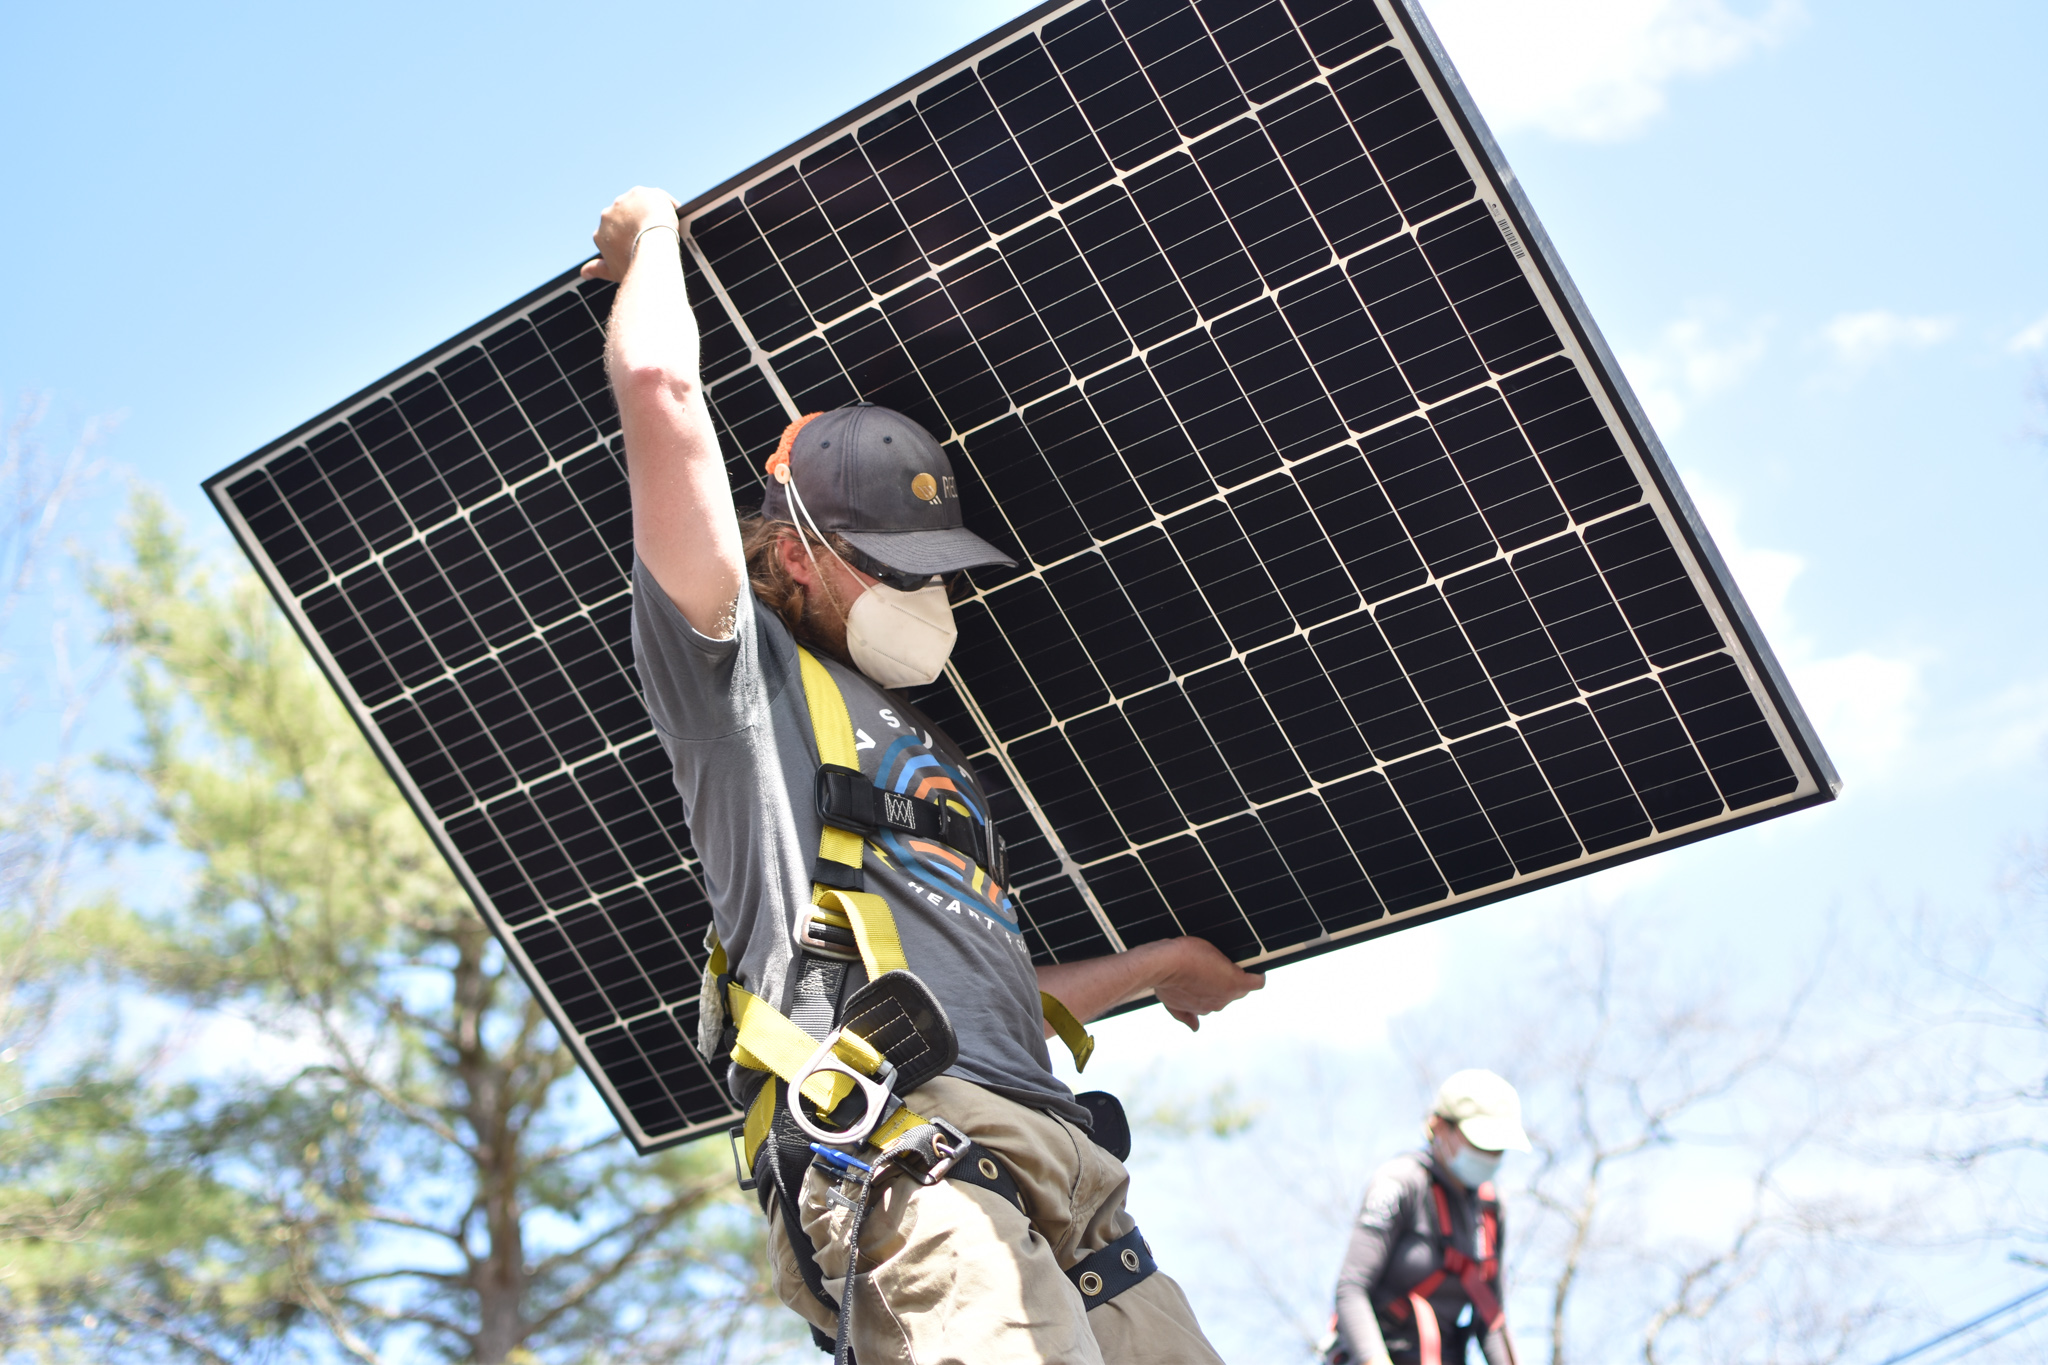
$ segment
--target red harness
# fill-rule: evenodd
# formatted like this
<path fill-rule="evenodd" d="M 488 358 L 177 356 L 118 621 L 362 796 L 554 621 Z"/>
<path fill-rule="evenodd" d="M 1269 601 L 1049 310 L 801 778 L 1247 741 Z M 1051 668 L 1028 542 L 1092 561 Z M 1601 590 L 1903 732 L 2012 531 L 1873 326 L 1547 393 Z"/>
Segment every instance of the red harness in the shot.
<path fill-rule="evenodd" d="M 1477 1260 L 1451 1246 L 1451 1222 L 1447 1199 L 1442 1186 L 1432 1179 L 1431 1188 L 1437 1208 L 1442 1249 L 1442 1267 L 1412 1288 L 1405 1303 L 1397 1299 L 1388 1310 L 1397 1317 L 1412 1311 L 1417 1325 L 1420 1365 L 1442 1365 L 1441 1331 L 1429 1297 L 1449 1275 L 1458 1278 L 1471 1304 L 1476 1322 L 1489 1332 L 1500 1325 L 1505 1315 L 1496 1290 L 1498 1282 L 1498 1205 L 1492 1183 L 1482 1184 L 1474 1193 L 1479 1205 Z"/>

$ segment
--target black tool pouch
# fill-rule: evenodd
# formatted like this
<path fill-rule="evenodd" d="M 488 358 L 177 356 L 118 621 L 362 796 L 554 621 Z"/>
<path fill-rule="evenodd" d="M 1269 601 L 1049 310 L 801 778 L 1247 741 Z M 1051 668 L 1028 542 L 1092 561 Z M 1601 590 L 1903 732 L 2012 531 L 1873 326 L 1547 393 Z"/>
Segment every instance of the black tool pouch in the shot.
<path fill-rule="evenodd" d="M 909 970 L 889 971 L 862 986 L 847 1000 L 840 1013 L 839 1028 L 862 1039 L 881 1054 L 895 1070 L 888 1087 L 897 1101 L 954 1065 L 958 1058 L 958 1040 L 943 1007 L 925 984 Z M 861 1120 L 868 1100 L 858 1089 L 843 1100 L 830 1115 L 818 1116 L 809 1100 L 799 1096 L 797 1102 L 806 1105 L 806 1115 L 818 1117 L 825 1126 L 843 1131 Z"/>
<path fill-rule="evenodd" d="M 1121 1162 L 1127 1160 L 1132 1146 L 1131 1132 L 1123 1106 L 1116 1096 L 1105 1090 L 1077 1093 L 1075 1100 L 1089 1111 L 1092 1120 L 1090 1135 L 1094 1142 Z"/>

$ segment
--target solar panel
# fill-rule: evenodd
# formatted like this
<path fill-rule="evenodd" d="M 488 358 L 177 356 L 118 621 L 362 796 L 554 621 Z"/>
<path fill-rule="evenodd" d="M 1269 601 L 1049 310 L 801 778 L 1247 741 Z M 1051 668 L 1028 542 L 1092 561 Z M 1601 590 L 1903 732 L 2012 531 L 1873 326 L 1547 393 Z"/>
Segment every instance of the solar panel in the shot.
<path fill-rule="evenodd" d="M 1018 556 L 1016 570 L 974 571 L 947 677 L 912 698 L 969 750 L 1011 844 L 1012 881 L 1038 961 L 1073 960 L 1184 932 L 1206 936 L 1239 961 L 1272 966 L 1831 798 L 1834 774 L 1599 335 L 1419 11 L 1405 0 L 1066 0 L 1040 8 L 686 206 L 683 265 L 702 330 L 706 389 L 739 501 L 758 498 L 760 464 L 791 417 L 862 398 L 904 410 L 947 443 L 970 524 Z M 691 1046 L 709 908 L 678 800 L 632 673 L 628 629 L 629 511 L 618 424 L 600 362 L 610 288 L 570 272 L 207 482 L 210 494 L 635 1143 L 650 1150 L 732 1121 L 718 1073 Z"/>

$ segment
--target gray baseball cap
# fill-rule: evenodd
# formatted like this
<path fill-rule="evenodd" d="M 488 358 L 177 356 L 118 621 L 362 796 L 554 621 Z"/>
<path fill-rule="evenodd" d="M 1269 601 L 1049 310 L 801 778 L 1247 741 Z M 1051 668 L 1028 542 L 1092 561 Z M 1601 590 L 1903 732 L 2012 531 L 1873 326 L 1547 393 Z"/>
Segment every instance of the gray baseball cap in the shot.
<path fill-rule="evenodd" d="M 963 526 L 954 471 L 941 446 L 922 426 L 894 410 L 867 403 L 858 403 L 806 418 L 789 444 L 787 464 L 805 508 L 820 530 L 838 533 L 855 547 L 892 568 L 914 574 L 943 574 L 983 565 L 1014 566 L 1014 560 Z M 761 509 L 764 518 L 797 522 L 786 487 L 775 478 L 771 460 L 770 479 Z"/>

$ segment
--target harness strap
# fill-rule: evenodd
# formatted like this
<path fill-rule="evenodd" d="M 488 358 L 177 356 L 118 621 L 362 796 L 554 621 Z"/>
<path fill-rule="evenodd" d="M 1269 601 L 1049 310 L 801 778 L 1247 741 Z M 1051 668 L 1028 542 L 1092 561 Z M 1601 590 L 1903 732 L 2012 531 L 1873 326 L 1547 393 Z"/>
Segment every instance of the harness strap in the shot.
<path fill-rule="evenodd" d="M 858 769 L 859 762 L 853 727 L 842 693 L 822 663 L 808 649 L 798 646 L 800 670 L 815 740 L 822 763 Z M 858 833 L 827 824 L 824 828 L 819 854 L 820 861 L 839 864 L 859 872 L 863 865 L 863 839 Z"/>
<path fill-rule="evenodd" d="M 1075 1016 L 1060 1000 L 1048 993 L 1039 991 L 1042 1015 L 1072 1054 L 1077 1073 L 1083 1071 L 1095 1048 L 1096 1041 Z"/>
<path fill-rule="evenodd" d="M 734 983 L 728 983 L 727 993 L 738 1035 L 732 1054 L 734 1062 L 748 1069 L 773 1073 L 786 1082 L 793 1082 L 820 1044 L 763 1000 Z M 834 1072 L 814 1072 L 804 1081 L 803 1094 L 822 1110 L 831 1110 L 854 1089 L 854 1081 Z M 856 1035 L 843 1031 L 833 1050 L 842 1062 L 871 1076 L 883 1061 L 881 1054 Z"/>
<path fill-rule="evenodd" d="M 892 913 L 880 897 L 862 890 L 846 890 L 839 883 L 848 869 L 857 878 L 863 866 L 864 838 L 859 832 L 824 823 L 819 854 L 820 871 L 830 870 L 836 881 L 814 883 L 812 931 L 828 938 L 843 915 L 871 980 L 888 970 L 908 970 Z M 798 646 L 801 674 L 821 764 L 860 772 L 856 739 L 842 692 L 826 666 L 807 648 Z M 1071 1011 L 1053 997 L 1041 992 L 1042 1014 L 1074 1056 L 1077 1071 L 1084 1067 L 1095 1043 Z M 1000 860 L 1001 840 L 992 839 Z M 983 868 L 991 878 L 999 876 L 995 869 Z"/>
<path fill-rule="evenodd" d="M 764 1206 L 774 1193 L 808 1290 L 829 1305 L 815 1257 L 803 1253 L 808 1237 L 797 1211 L 806 1149 L 824 1152 L 798 1132 L 804 1099 L 827 1117 L 864 1083 L 820 1065 L 822 1038 L 831 1038 L 830 1057 L 865 1078 L 883 1075 L 884 1090 L 908 1092 L 953 1063 L 958 1049 L 941 1006 L 909 971 L 897 926 L 885 900 L 864 890 L 865 835 L 831 819 L 844 796 L 831 797 L 826 782 L 836 767 L 841 788 L 859 776 L 872 814 L 877 790 L 860 774 L 856 738 L 842 692 L 824 664 L 800 645 L 800 673 L 821 768 L 818 797 L 822 826 L 811 904 L 792 931 L 800 946 L 793 1009 L 804 1025 L 823 1026 L 818 1036 L 738 984 L 714 927 L 707 935 L 708 969 L 700 997 L 700 1047 L 709 1059 L 728 1046 L 735 1066 L 768 1073 L 738 1130 L 745 1164 Z M 863 1139 L 877 1151 L 849 1229 L 848 1266 L 833 1354 L 840 1365 L 851 1365 L 850 1318 L 859 1269 L 859 1236 L 872 1189 L 886 1170 L 923 1158 L 931 1180 L 934 1135 L 942 1128 L 954 1135 L 957 1157 L 941 1175 L 986 1187 L 1028 1214 L 1014 1181 L 999 1162 L 950 1125 L 933 1125 L 891 1093 L 868 1089 L 867 1103 L 884 1105 L 882 1119 Z M 1000 897 L 1004 844 L 991 828 L 983 844 L 970 814 L 941 805 L 936 815 L 913 806 L 908 820 L 956 850 L 974 832 L 974 883 Z M 849 1018 L 834 1031 L 843 965 L 857 955 L 869 978 L 855 1002 L 899 972 L 894 1018 L 870 1008 Z M 1094 1042 L 1064 1004 L 1041 992 L 1041 1011 L 1083 1066 Z M 943 1050 L 929 1047 L 930 1014 L 943 1032 Z M 923 1053 L 904 1054 L 904 1027 Z M 852 1026 L 856 1024 L 895 1053 L 893 1059 Z M 929 1008 L 901 999 L 906 983 Z M 1149 1275 L 1149 1250 L 1141 1258 Z"/>
<path fill-rule="evenodd" d="M 1404 1300 L 1395 1300 L 1390 1307 L 1398 1320 L 1404 1310 L 1413 1314 L 1417 1333 L 1420 1365 L 1442 1365 L 1442 1333 L 1429 1297 L 1450 1277 L 1456 1276 L 1472 1306 L 1475 1321 L 1490 1332 L 1501 1325 L 1505 1314 L 1494 1287 L 1498 1273 L 1497 1201 L 1489 1182 L 1473 1193 L 1479 1202 L 1480 1259 L 1475 1259 L 1450 1244 L 1451 1222 L 1447 1197 L 1442 1186 L 1432 1178 L 1431 1189 L 1437 1208 L 1442 1267 L 1412 1287 Z"/>
<path fill-rule="evenodd" d="M 738 1034 L 731 1057 L 736 1064 L 749 1069 L 769 1072 L 787 1085 L 798 1077 L 820 1044 L 760 998 L 729 982 L 727 989 Z M 786 1092 L 779 1085 L 764 1085 L 749 1109 L 743 1129 L 743 1157 L 750 1169 L 774 1121 L 777 1096 Z M 814 1070 L 803 1082 L 801 1093 L 822 1112 L 829 1113 L 854 1090 L 855 1083 L 840 1073 Z M 880 1052 L 850 1029 L 841 1029 L 832 1051 L 845 1065 L 872 1077 L 886 1060 Z M 904 1106 L 880 1123 L 866 1140 L 880 1149 L 928 1121 Z"/>
<path fill-rule="evenodd" d="M 801 1215 L 800 1194 L 810 1154 L 805 1144 L 799 1141 L 787 1111 L 781 1107 L 777 1098 L 783 1087 L 781 1081 L 771 1078 L 762 1086 L 762 1092 L 770 1097 L 766 1108 L 776 1132 L 761 1144 L 757 1162 L 751 1167 L 764 1213 L 768 1211 L 769 1200 L 772 1195 L 804 1283 L 811 1294 L 828 1309 L 836 1307 L 831 1295 L 826 1292 L 821 1271 L 813 1255 L 804 1253 L 811 1243 Z M 830 1343 L 820 1343 L 829 1351 Z"/>
<path fill-rule="evenodd" d="M 1442 1252 L 1443 1268 L 1431 1279 L 1439 1284 L 1446 1272 L 1457 1277 L 1473 1307 L 1475 1317 L 1489 1332 L 1500 1325 L 1505 1313 L 1492 1285 L 1497 1279 L 1498 1268 L 1496 1203 L 1490 1182 L 1473 1192 L 1480 1205 L 1479 1228 L 1482 1258 L 1476 1261 L 1449 1243 L 1450 1220 L 1447 1197 L 1441 1185 L 1433 1180 L 1431 1187 L 1437 1206 L 1444 1244 Z"/>
<path fill-rule="evenodd" d="M 815 790 L 817 812 L 826 823 L 870 837 L 889 830 L 905 836 L 942 843 L 984 869 L 993 895 L 1000 895 L 1000 885 L 1007 880 L 1005 844 L 997 830 L 983 826 L 961 803 L 878 789 L 860 769 L 825 763 L 819 769 Z"/>
<path fill-rule="evenodd" d="M 1029 1216 L 1021 1191 L 1005 1165 L 987 1148 L 970 1141 L 957 1155 L 946 1171 L 946 1178 L 985 1189 Z"/>
<path fill-rule="evenodd" d="M 1091 1311 L 1137 1285 L 1156 1271 L 1157 1266 L 1148 1245 L 1137 1228 L 1133 1227 L 1131 1231 L 1083 1258 L 1064 1272 L 1083 1295 L 1087 1310 Z"/>

